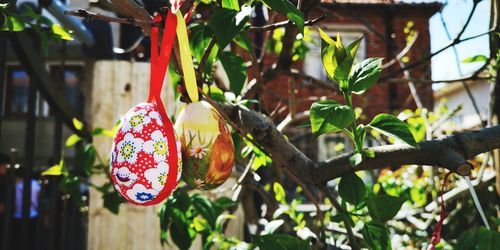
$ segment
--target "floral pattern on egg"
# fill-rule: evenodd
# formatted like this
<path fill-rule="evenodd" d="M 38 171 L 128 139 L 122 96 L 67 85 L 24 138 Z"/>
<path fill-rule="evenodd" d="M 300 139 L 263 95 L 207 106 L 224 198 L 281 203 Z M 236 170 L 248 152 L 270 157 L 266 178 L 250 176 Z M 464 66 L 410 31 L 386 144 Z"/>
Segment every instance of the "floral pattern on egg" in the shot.
<path fill-rule="evenodd" d="M 182 177 L 184 181 L 194 188 L 206 190 L 215 188 L 224 183 L 231 174 L 234 162 L 234 148 L 230 130 L 221 115 L 208 103 L 204 101 L 193 103 L 189 103 L 177 118 L 175 128 L 180 139 L 183 159 L 183 168 Z"/>
<path fill-rule="evenodd" d="M 155 104 L 149 103 L 142 103 L 129 110 L 124 116 L 115 136 L 112 148 L 111 159 L 110 175 L 115 187 L 124 198 L 132 204 L 145 206 L 157 204 L 167 198 L 177 186 L 182 168 L 182 160 L 179 156 L 180 146 L 180 142 L 173 128 L 173 125 L 169 118 L 166 122 L 161 116 Z"/>

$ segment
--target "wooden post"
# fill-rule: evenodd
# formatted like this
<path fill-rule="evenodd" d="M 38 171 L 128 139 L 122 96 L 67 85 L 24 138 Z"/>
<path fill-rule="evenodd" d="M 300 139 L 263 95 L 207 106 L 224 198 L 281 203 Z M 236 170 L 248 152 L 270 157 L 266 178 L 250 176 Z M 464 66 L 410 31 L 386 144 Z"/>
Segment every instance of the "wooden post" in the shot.
<path fill-rule="evenodd" d="M 136 104 L 147 101 L 149 86 L 149 63 L 118 61 L 98 61 L 88 68 L 91 72 L 87 79 L 90 79 L 90 85 L 86 96 L 91 99 L 86 100 L 87 119 L 93 127 L 112 128 L 121 116 Z M 126 204 L 121 205 L 119 215 L 112 214 L 103 207 L 103 201 L 99 192 L 91 187 L 90 193 L 88 243 L 88 249 L 145 249 L 152 250 L 161 249 L 159 221 L 156 212 L 159 207 L 139 207 Z M 112 139 L 108 137 L 98 137 L 93 139 L 97 150 L 101 156 L 108 158 L 112 143 Z M 165 97 L 166 89 L 170 89 L 168 98 L 164 101 L 168 111 L 173 111 L 173 96 L 170 85 L 166 82 L 162 91 Z M 95 185 L 100 185 L 106 181 L 105 176 L 93 176 L 91 180 Z"/>

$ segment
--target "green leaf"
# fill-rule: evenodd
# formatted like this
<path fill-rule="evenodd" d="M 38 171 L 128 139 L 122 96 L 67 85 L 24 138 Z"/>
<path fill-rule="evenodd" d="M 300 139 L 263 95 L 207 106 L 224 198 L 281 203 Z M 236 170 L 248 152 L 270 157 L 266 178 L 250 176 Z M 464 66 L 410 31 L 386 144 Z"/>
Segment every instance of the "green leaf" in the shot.
<path fill-rule="evenodd" d="M 81 182 L 81 178 L 77 176 L 73 176 L 69 175 L 64 177 L 61 181 L 59 185 L 61 191 L 66 194 L 69 194 L 77 204 L 79 206 L 83 206 L 83 201 L 82 203 L 80 188 Z"/>
<path fill-rule="evenodd" d="M 190 26 L 190 38 L 189 40 L 191 49 L 194 57 L 199 65 L 210 43 L 213 38 L 213 33 L 211 29 L 208 25 L 198 23 L 194 23 L 196 24 Z M 209 54 L 205 62 L 205 68 L 203 69 L 203 73 L 210 74 L 215 60 L 219 50 L 219 47 L 215 44 Z"/>
<path fill-rule="evenodd" d="M 461 61 L 464 63 L 468 63 L 481 62 L 487 62 L 489 59 L 490 58 L 484 55 L 474 55 L 476 56 L 469 57 Z"/>
<path fill-rule="evenodd" d="M 369 158 L 373 158 L 375 157 L 375 153 L 373 149 L 372 148 L 368 148 L 368 149 L 363 150 L 363 156 L 365 156 Z"/>
<path fill-rule="evenodd" d="M 224 92 L 219 88 L 217 86 L 211 85 L 210 86 L 204 85 L 203 88 L 203 92 L 207 94 L 213 99 L 216 101 L 222 102 L 226 102 L 226 99 L 224 95 Z"/>
<path fill-rule="evenodd" d="M 339 194 L 343 200 L 351 204 L 355 205 L 359 204 L 365 200 L 366 194 L 366 188 L 364 183 L 361 178 L 354 173 L 349 173 L 346 175 L 342 176 L 341 180 L 340 180 L 338 188 Z"/>
<path fill-rule="evenodd" d="M 253 49 L 252 42 L 249 37 L 248 35 L 248 31 L 246 32 L 241 32 L 234 40 L 238 46 L 244 49 L 249 52 L 253 53 Z"/>
<path fill-rule="evenodd" d="M 119 205 L 126 202 L 124 198 L 120 195 L 119 195 L 117 191 L 112 191 L 114 192 L 110 192 L 103 194 L 102 199 L 103 197 L 103 206 L 108 209 L 108 210 L 114 214 L 119 214 Z"/>
<path fill-rule="evenodd" d="M 109 137 L 114 138 L 115 133 L 114 131 L 101 128 L 97 127 L 92 130 L 92 136 L 105 136 Z"/>
<path fill-rule="evenodd" d="M 349 161 L 351 166 L 354 167 L 358 165 L 362 162 L 363 158 L 361 153 L 357 153 L 353 154 L 353 155 L 349 157 Z"/>
<path fill-rule="evenodd" d="M 343 79 L 347 79 L 351 71 L 357 52 L 362 40 L 362 37 L 354 41 L 345 48 L 345 52 L 346 54 L 345 59 L 341 61 L 337 61 L 338 65 L 338 67 L 335 71 L 335 76 L 340 75 Z M 340 77 L 339 80 L 340 82 Z"/>
<path fill-rule="evenodd" d="M 226 208 L 231 208 L 237 206 L 239 203 L 227 197 L 220 197 L 215 201 L 215 205 L 216 204 L 221 207 L 225 209 Z"/>
<path fill-rule="evenodd" d="M 93 144 L 89 143 L 83 147 L 79 147 L 76 149 L 75 158 L 75 165 L 89 176 L 92 174 L 92 169 L 93 169 L 96 158 L 97 152 Z"/>
<path fill-rule="evenodd" d="M 326 100 L 313 103 L 310 110 L 310 119 L 312 131 L 316 137 L 322 134 L 329 132 L 336 132 L 348 127 L 355 119 L 355 114 L 351 107 L 343 105 L 331 100 Z"/>
<path fill-rule="evenodd" d="M 319 29 L 320 36 L 322 40 L 322 46 L 321 51 L 323 64 L 326 71 L 330 79 L 337 81 L 341 84 L 346 80 L 347 80 L 353 64 L 358 49 L 360 45 L 362 38 L 356 40 L 344 48 L 344 47 L 341 41 L 340 34 L 337 34 L 337 37 L 335 41 L 331 38 L 323 31 Z M 342 90 L 345 86 L 341 86 Z"/>
<path fill-rule="evenodd" d="M 385 135 L 391 137 L 395 138 L 404 142 L 414 147 L 418 147 L 418 145 L 409 129 L 407 124 L 403 122 L 396 117 L 392 115 L 386 114 L 379 114 L 374 118 L 368 126 Z"/>
<path fill-rule="evenodd" d="M 238 11 L 240 11 L 240 7 L 238 1 L 239 0 L 222 0 L 222 6 L 223 8 L 232 9 Z"/>
<path fill-rule="evenodd" d="M 266 234 L 268 235 L 256 236 L 257 235 L 252 236 L 253 241 L 256 246 L 263 250 L 289 250 L 287 249 L 304 250 L 309 249 L 309 241 L 300 239 L 286 234 Z"/>
<path fill-rule="evenodd" d="M 363 238 L 366 243 L 370 249 L 375 250 L 388 250 L 392 249 L 391 244 L 390 237 L 387 228 L 383 224 L 375 222 L 367 222 L 364 226 L 361 232 L 362 232 Z"/>
<path fill-rule="evenodd" d="M 219 54 L 219 58 L 229 79 L 230 83 L 231 90 L 233 91 L 235 95 L 239 95 L 247 79 L 247 74 L 244 60 L 240 57 L 233 53 L 229 51 L 224 51 Z"/>
<path fill-rule="evenodd" d="M 215 228 L 217 217 L 217 215 L 213 206 L 211 202 L 204 196 L 198 194 L 194 194 L 191 198 L 193 206 L 195 207 L 197 212 L 203 216 L 207 221 L 209 225 L 213 228 Z"/>
<path fill-rule="evenodd" d="M 367 206 L 370 214 L 373 219 L 380 222 L 384 222 L 393 218 L 398 212 L 401 208 L 402 204 L 406 201 L 403 198 L 392 196 L 385 194 L 379 194 L 381 195 L 376 195 L 372 197 L 367 200 Z"/>
<path fill-rule="evenodd" d="M 352 73 L 349 78 L 349 83 L 351 91 L 357 94 L 361 94 L 379 80 L 382 69 L 382 62 L 383 58 L 369 58 L 355 65 Z"/>
<path fill-rule="evenodd" d="M 337 66 L 337 61 L 335 58 L 335 54 L 337 50 L 337 55 L 338 57 L 340 52 L 345 54 L 343 47 L 341 48 L 337 48 L 336 45 L 337 43 L 332 39 L 321 29 L 319 29 L 320 36 L 322 40 L 321 49 L 322 63 L 323 61 L 324 68 L 328 75 L 330 79 L 334 79 L 334 73 L 338 65 Z M 339 45 L 342 46 L 342 44 Z"/>
<path fill-rule="evenodd" d="M 64 160 L 62 158 L 59 163 L 59 164 L 54 165 L 49 168 L 41 173 L 42 176 L 51 176 L 68 175 L 68 171 L 65 166 Z"/>
<path fill-rule="evenodd" d="M 273 185 L 273 190 L 275 195 L 275 199 L 280 202 L 282 203 L 286 203 L 286 194 L 284 189 L 280 183 L 276 182 L 274 182 Z"/>
<path fill-rule="evenodd" d="M 243 5 L 240 12 L 233 10 L 223 8 L 215 10 L 210 19 L 209 24 L 215 36 L 220 49 L 224 49 L 239 33 L 244 28 L 251 13 L 251 7 Z"/>
<path fill-rule="evenodd" d="M 357 138 L 353 138 L 355 139 L 356 149 L 361 149 L 363 148 L 364 143 L 366 135 L 366 129 L 364 125 L 363 124 L 359 124 L 356 129 L 357 134 Z M 359 150 L 358 154 L 359 153 L 362 153 L 361 150 Z"/>
<path fill-rule="evenodd" d="M 74 118 L 72 119 L 73 125 L 77 130 L 81 130 L 83 127 L 83 123 L 76 118 Z"/>
<path fill-rule="evenodd" d="M 185 250 L 189 249 L 196 234 L 194 230 L 190 228 L 190 223 L 187 218 L 184 212 L 174 207 L 172 215 L 172 222 L 170 225 L 170 231 L 171 237 L 173 241 L 180 249 Z"/>
<path fill-rule="evenodd" d="M 70 41 L 74 40 L 72 36 L 70 31 L 67 30 L 59 24 L 53 24 L 51 27 L 52 32 L 60 37 L 61 39 Z"/>
<path fill-rule="evenodd" d="M 303 34 L 304 26 L 304 17 L 303 13 L 294 6 L 290 1 L 286 0 L 262 0 L 262 2 L 268 6 L 271 9 L 283 15 L 287 16 L 298 28 L 301 34 L 302 32 Z"/>
<path fill-rule="evenodd" d="M 498 246 L 500 246 L 500 232 L 489 230 L 483 227 L 479 228 L 476 228 L 465 232 L 460 236 L 456 245 L 454 249 L 457 250 L 493 250 L 498 249 Z"/>
<path fill-rule="evenodd" d="M 73 134 L 72 135 L 68 137 L 65 143 L 66 148 L 67 147 L 71 147 L 72 146 L 81 140 L 81 137 L 77 136 L 79 135 Z"/>
<path fill-rule="evenodd" d="M 9 31 L 18 32 L 24 30 L 25 26 L 25 24 L 20 17 L 16 14 L 10 13 L 6 14 L 4 13 L 0 13 L 1 14 L 4 16 L 4 21 L 2 26 L 0 30 L 5 31 Z"/>

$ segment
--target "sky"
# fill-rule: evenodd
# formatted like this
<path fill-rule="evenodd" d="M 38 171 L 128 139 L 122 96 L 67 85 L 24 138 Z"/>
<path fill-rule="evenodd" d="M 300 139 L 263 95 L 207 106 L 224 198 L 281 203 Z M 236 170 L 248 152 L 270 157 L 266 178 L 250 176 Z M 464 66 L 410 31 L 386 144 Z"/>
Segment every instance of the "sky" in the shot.
<path fill-rule="evenodd" d="M 457 63 L 452 49 L 451 48 L 435 56 L 432 60 L 432 76 L 433 80 L 440 80 L 455 79 L 472 74 L 475 70 L 481 67 L 481 63 Z M 440 2 L 446 4 L 442 12 L 443 17 L 447 24 L 452 40 L 460 32 L 468 16 L 473 5 L 473 0 L 441 0 Z M 482 0 L 478 5 L 469 25 L 462 36 L 463 39 L 472 36 L 485 32 L 489 29 L 490 0 Z M 464 42 L 456 46 L 458 51 L 458 56 L 460 60 L 480 54 L 489 56 L 489 44 L 488 35 L 485 36 Z M 436 51 L 450 43 L 441 22 L 440 13 L 436 13 L 430 20 L 431 47 L 431 51 Z M 457 65 L 461 67 L 462 75 L 460 75 Z"/>

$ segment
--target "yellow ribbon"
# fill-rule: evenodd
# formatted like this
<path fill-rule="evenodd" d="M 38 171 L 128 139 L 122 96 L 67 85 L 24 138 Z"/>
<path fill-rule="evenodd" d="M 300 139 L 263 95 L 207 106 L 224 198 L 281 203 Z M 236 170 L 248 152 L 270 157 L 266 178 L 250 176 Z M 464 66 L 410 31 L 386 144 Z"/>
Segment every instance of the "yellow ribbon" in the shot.
<path fill-rule="evenodd" d="M 187 91 L 188 95 L 192 102 L 197 102 L 199 97 L 197 89 L 196 79 L 193 62 L 192 61 L 192 55 L 190 49 L 188 37 L 187 32 L 186 24 L 182 14 L 179 9 L 176 13 L 178 22 L 177 25 L 177 37 L 179 45 L 182 69 L 184 75 L 185 87 Z"/>

